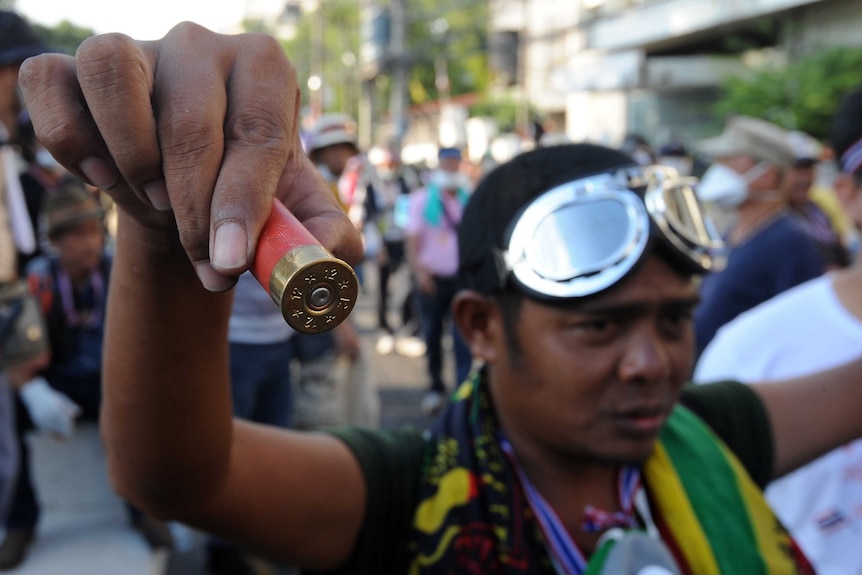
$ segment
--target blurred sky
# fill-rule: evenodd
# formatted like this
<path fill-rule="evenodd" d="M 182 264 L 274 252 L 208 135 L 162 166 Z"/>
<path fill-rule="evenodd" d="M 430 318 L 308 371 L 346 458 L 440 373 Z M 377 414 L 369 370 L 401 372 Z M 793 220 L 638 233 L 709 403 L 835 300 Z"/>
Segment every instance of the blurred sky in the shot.
<path fill-rule="evenodd" d="M 16 0 L 16 10 L 30 20 L 50 27 L 64 20 L 68 20 L 80 26 L 92 29 L 98 33 L 111 32 L 121 32 L 138 39 L 148 40 L 160 38 L 176 24 L 185 20 L 190 20 L 218 32 L 227 32 L 244 18 L 246 0 L 134 0 L 127 2 L 112 0 Z"/>

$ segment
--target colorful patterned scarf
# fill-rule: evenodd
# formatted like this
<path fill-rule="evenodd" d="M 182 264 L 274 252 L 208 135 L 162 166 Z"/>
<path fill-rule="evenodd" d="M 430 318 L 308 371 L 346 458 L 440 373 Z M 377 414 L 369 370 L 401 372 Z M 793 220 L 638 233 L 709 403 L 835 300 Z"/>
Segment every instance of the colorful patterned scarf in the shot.
<path fill-rule="evenodd" d="M 451 404 L 433 429 L 436 448 L 429 451 L 420 488 L 420 503 L 414 516 L 410 575 L 445 573 L 506 574 L 555 574 L 542 532 L 520 484 L 497 439 L 498 427 L 482 373 L 460 386 Z M 811 567 L 774 515 L 738 460 L 697 417 L 680 405 L 673 412 L 653 454 L 642 468 L 650 510 L 659 532 L 683 573 L 702 575 L 812 573 Z M 589 573 L 595 572 L 593 561 L 602 560 L 604 553 L 596 553 L 591 561 Z"/>
<path fill-rule="evenodd" d="M 446 211 L 442 191 L 438 185 L 432 183 L 427 186 L 427 193 L 424 214 L 425 221 L 431 226 L 436 227 L 440 225 L 442 219 L 444 219 L 447 226 L 453 229 L 457 228 L 458 221 L 454 221 Z M 456 195 L 458 202 L 462 207 L 466 204 L 469 195 L 467 191 L 460 186 L 457 190 Z"/>

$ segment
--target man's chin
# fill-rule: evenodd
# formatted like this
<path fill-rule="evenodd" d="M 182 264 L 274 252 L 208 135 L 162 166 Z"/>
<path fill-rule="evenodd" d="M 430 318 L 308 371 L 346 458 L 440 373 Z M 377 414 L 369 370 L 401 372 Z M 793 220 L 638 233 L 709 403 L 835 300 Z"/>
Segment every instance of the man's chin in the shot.
<path fill-rule="evenodd" d="M 657 439 L 656 437 L 651 439 L 643 439 L 636 441 L 629 440 L 617 443 L 618 447 L 604 457 L 609 462 L 618 465 L 642 465 L 653 454 Z"/>

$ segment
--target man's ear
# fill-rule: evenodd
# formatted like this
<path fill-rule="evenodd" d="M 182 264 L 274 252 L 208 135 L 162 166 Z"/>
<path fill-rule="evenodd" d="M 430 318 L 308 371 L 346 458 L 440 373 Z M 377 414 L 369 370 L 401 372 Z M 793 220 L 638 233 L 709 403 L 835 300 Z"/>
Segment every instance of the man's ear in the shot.
<path fill-rule="evenodd" d="M 488 362 L 495 360 L 499 352 L 499 344 L 504 341 L 504 328 L 499 308 L 493 299 L 471 290 L 463 290 L 456 295 L 452 305 L 453 318 L 457 325 L 464 340 L 470 349 L 472 356 L 476 359 Z"/>

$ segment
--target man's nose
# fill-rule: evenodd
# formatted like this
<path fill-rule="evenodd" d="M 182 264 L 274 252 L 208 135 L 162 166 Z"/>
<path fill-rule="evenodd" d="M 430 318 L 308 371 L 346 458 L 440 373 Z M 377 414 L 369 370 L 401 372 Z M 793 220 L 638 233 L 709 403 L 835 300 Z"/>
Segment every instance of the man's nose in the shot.
<path fill-rule="evenodd" d="M 622 381 L 649 383 L 666 381 L 670 374 L 670 356 L 667 343 L 654 326 L 645 327 L 634 331 L 626 343 L 626 348 L 619 366 L 619 376 Z"/>

